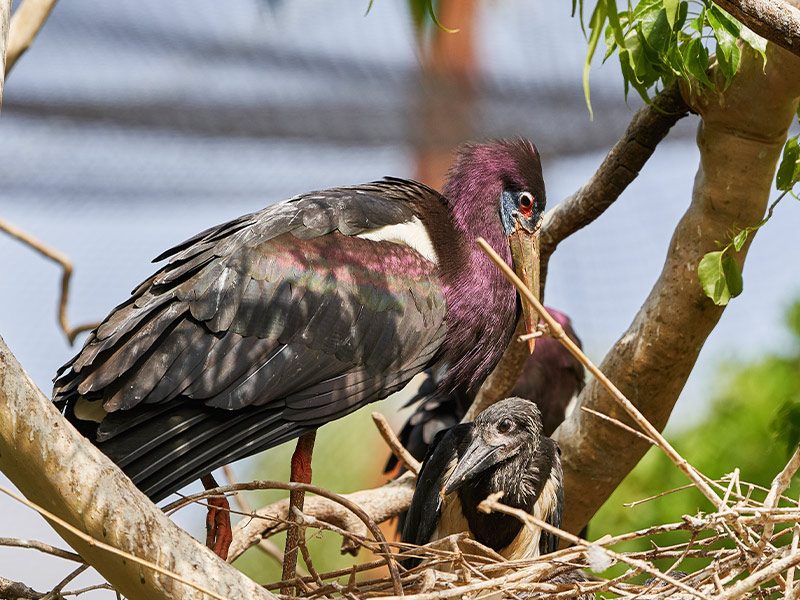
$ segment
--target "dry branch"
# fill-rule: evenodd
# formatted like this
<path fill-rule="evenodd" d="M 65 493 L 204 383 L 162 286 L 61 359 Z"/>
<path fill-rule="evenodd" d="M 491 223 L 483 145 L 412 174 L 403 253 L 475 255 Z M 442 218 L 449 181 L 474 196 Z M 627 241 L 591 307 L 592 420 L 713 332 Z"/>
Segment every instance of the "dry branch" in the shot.
<path fill-rule="evenodd" d="M 27 498 L 102 543 L 156 564 L 177 576 L 213 591 L 223 597 L 273 598 L 271 594 L 222 561 L 180 529 L 156 508 L 113 463 L 69 425 L 45 396 L 34 386 L 0 338 L 0 468 Z M 96 543 L 90 543 L 58 525 L 53 525 L 57 532 L 90 564 L 121 593 L 133 599 L 145 597 L 149 599 L 198 598 L 196 590 L 178 581 L 174 577 L 161 575 L 127 558 L 113 555 Z"/>
<path fill-rule="evenodd" d="M 5 66 L 4 70 L 7 75 L 24 52 L 28 50 L 34 39 L 45 23 L 57 0 L 24 0 L 19 6 L 11 19 Z"/>
<path fill-rule="evenodd" d="M 97 327 L 99 323 L 82 324 L 76 327 L 70 327 L 67 315 L 71 279 L 73 272 L 73 266 L 71 261 L 61 252 L 46 245 L 29 234 L 5 221 L 0 218 L 0 229 L 50 260 L 60 265 L 62 269 L 62 274 L 60 294 L 58 306 L 58 321 L 61 328 L 70 344 L 73 344 L 76 338 L 80 333 L 91 330 Z"/>
<path fill-rule="evenodd" d="M 754 32 L 773 43 L 800 57 L 800 10 L 783 0 L 713 0 L 721 7 L 735 17 Z"/>
<path fill-rule="evenodd" d="M 380 487 L 356 492 L 342 496 L 360 507 L 374 522 L 379 524 L 399 514 L 407 509 L 413 495 L 415 479 L 411 472 Z M 234 539 L 229 551 L 229 560 L 234 560 L 248 548 L 260 540 L 285 530 L 288 517 L 288 500 L 285 499 L 257 510 L 253 518 L 242 519 L 234 528 Z M 307 498 L 303 513 L 360 535 L 366 535 L 366 529 L 361 521 L 341 505 L 319 496 Z"/>

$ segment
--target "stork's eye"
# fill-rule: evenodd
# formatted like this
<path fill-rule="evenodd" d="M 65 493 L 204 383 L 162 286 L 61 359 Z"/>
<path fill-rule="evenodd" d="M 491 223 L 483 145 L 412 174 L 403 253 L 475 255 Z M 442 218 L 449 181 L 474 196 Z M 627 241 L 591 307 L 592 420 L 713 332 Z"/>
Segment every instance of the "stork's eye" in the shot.
<path fill-rule="evenodd" d="M 524 216 L 529 217 L 531 216 L 534 202 L 533 196 L 528 192 L 521 192 L 519 195 L 519 203 L 520 211 Z"/>
<path fill-rule="evenodd" d="M 512 419 L 508 418 L 504 418 L 497 424 L 497 429 L 500 434 L 506 434 L 510 432 L 514 427 L 514 423 Z"/>

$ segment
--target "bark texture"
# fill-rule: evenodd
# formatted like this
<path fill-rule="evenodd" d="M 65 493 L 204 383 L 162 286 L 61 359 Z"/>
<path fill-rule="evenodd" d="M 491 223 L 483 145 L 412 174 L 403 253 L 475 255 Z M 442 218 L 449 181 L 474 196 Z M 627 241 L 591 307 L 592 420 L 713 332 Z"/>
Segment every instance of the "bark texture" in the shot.
<path fill-rule="evenodd" d="M 783 0 L 714 0 L 717 4 L 756 33 L 799 57 L 800 57 L 800 9 Z"/>
<path fill-rule="evenodd" d="M 29 379 L 4 342 L 0 338 L 0 468 L 27 498 L 98 540 L 156 564 L 225 598 L 269 599 L 275 597 L 216 556 L 173 523 L 137 489 L 118 468 L 67 423 L 50 402 Z M 56 530 L 74 549 L 121 593 L 132 600 L 209 598 L 190 586 L 90 544 L 55 525 Z"/>
<path fill-rule="evenodd" d="M 661 274 L 630 327 L 608 353 L 600 368 L 652 423 L 662 430 L 706 339 L 722 315 L 723 307 L 715 306 L 703 293 L 697 279 L 697 265 L 706 252 L 715 250 L 717 241 L 727 240 L 731 232 L 758 222 L 764 215 L 778 159 L 800 97 L 800 59 L 770 43 L 766 73 L 753 52 L 743 49 L 741 69 L 725 92 L 700 92 L 698 96 L 683 88 L 685 100 L 702 118 L 696 139 L 702 155 L 690 205 L 673 234 Z M 648 449 L 647 443 L 582 410 L 575 410 L 555 434 L 563 453 L 566 505 L 565 528 L 579 532 Z M 579 405 L 613 416 L 629 424 L 630 420 L 595 380 L 590 382 L 579 397 Z M 747 245 L 737 257 L 743 262 Z"/>

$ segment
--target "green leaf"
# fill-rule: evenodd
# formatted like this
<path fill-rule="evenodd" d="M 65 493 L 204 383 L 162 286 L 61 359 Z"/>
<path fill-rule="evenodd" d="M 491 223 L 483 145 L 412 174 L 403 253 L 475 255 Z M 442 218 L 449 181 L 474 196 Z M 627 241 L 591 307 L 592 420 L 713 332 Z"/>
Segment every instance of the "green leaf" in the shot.
<path fill-rule="evenodd" d="M 706 11 L 705 7 L 703 7 L 697 17 L 693 19 L 690 23 L 690 27 L 696 31 L 702 33 L 705 25 L 706 19 Z"/>
<path fill-rule="evenodd" d="M 676 20 L 678 16 L 680 5 L 681 4 L 679 0 L 663 0 L 664 9 L 666 13 L 666 17 L 668 21 L 671 30 L 675 27 Z"/>
<path fill-rule="evenodd" d="M 747 44 L 760 55 L 765 67 L 767 62 L 766 53 L 766 47 L 767 41 L 745 26 L 742 26 L 740 35 Z"/>
<path fill-rule="evenodd" d="M 713 4 L 706 14 L 717 41 L 717 58 L 720 69 L 728 84 L 738 69 L 741 56 L 741 52 L 736 42 L 739 34 L 739 29 L 724 12 Z"/>
<path fill-rule="evenodd" d="M 783 191 L 791 190 L 794 185 L 800 181 L 800 146 L 798 143 L 798 135 L 786 141 L 781 162 L 776 175 L 776 188 Z"/>
<path fill-rule="evenodd" d="M 684 64 L 690 75 L 709 88 L 713 88 L 713 84 L 709 78 L 707 73 L 709 58 L 707 49 L 703 46 L 701 38 L 694 38 L 683 47 Z"/>
<path fill-rule="evenodd" d="M 743 282 L 739 265 L 732 256 L 723 250 L 707 253 L 698 265 L 698 277 L 704 293 L 717 305 L 726 305 L 730 299 L 739 295 L 743 289 Z"/>
<path fill-rule="evenodd" d="M 666 11 L 662 9 L 658 11 L 651 11 L 645 14 L 641 20 L 641 31 L 648 46 L 656 52 L 660 54 L 665 53 L 669 46 L 672 32 L 671 26 L 668 21 Z"/>
<path fill-rule="evenodd" d="M 737 252 L 741 250 L 745 243 L 748 237 L 749 233 L 749 229 L 745 228 L 738 233 L 734 236 L 733 241 L 733 246 Z"/>
<path fill-rule="evenodd" d="M 589 25 L 591 32 L 588 42 L 588 47 L 583 70 L 583 86 L 585 99 L 591 120 L 593 118 L 593 114 L 590 97 L 589 72 L 591 67 L 591 62 L 595 52 L 602 30 L 607 18 L 606 7 L 606 0 L 599 0 L 591 17 Z"/>
<path fill-rule="evenodd" d="M 710 22 L 713 19 L 717 24 L 725 29 L 729 34 L 735 38 L 738 38 L 741 34 L 742 25 L 734 18 L 718 6 L 716 4 L 712 4 L 707 14 Z"/>

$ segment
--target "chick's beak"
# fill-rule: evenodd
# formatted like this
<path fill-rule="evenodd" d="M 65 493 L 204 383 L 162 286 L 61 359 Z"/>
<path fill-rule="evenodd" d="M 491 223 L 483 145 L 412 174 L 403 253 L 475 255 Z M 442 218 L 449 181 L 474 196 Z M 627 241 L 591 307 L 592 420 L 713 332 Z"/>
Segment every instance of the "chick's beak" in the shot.
<path fill-rule="evenodd" d="M 517 275 L 536 298 L 539 298 L 540 265 L 539 230 L 538 226 L 532 233 L 518 225 L 516 229 L 509 237 L 513 266 Z M 536 331 L 539 319 L 538 313 L 526 302 L 522 299 L 523 318 L 527 334 L 532 334 Z M 530 353 L 534 352 L 535 339 L 531 337 L 527 340 Z"/>
<path fill-rule="evenodd" d="M 441 495 L 445 496 L 453 492 L 472 479 L 499 462 L 502 458 L 500 454 L 501 446 L 495 446 L 488 444 L 478 437 L 473 439 L 456 466 L 454 470 L 442 488 Z"/>

